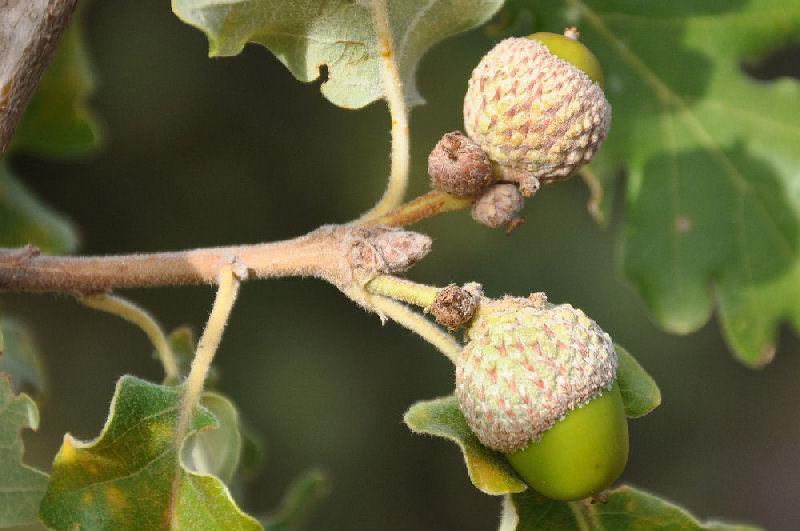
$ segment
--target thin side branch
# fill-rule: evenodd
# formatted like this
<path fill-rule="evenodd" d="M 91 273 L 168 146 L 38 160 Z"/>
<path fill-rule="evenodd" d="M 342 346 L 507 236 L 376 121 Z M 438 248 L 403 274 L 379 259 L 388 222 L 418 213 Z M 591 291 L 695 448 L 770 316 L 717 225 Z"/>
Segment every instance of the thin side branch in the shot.
<path fill-rule="evenodd" d="M 401 227 L 407 226 L 433 216 L 447 212 L 469 208 L 474 202 L 474 198 L 454 196 L 437 190 L 433 190 L 406 203 L 387 213 L 369 220 L 365 225 L 380 225 Z"/>
<path fill-rule="evenodd" d="M 0 156 L 2 156 L 44 71 L 51 59 L 72 14 L 77 4 L 77 0 L 0 0 Z"/>
<path fill-rule="evenodd" d="M 178 367 L 174 355 L 165 335 L 157 322 L 147 311 L 124 298 L 108 294 L 99 294 L 90 296 L 78 298 L 79 302 L 91 308 L 112 314 L 126 320 L 139 327 L 147 336 L 155 348 L 157 352 L 164 369 L 165 375 L 168 380 L 177 380 L 180 376 Z"/>
<path fill-rule="evenodd" d="M 367 299 L 370 307 L 380 314 L 385 316 L 418 335 L 438 349 L 455 364 L 461 351 L 462 347 L 454 337 L 437 326 L 422 315 L 413 310 L 404 304 L 380 295 L 368 295 Z"/>
<path fill-rule="evenodd" d="M 359 220 L 363 222 L 382 215 L 392 210 L 402 202 L 407 190 L 410 162 L 410 141 L 408 113 L 403 85 L 396 59 L 396 52 L 392 37 L 387 2 L 386 0 L 371 0 L 376 33 L 382 83 L 391 116 L 391 136 L 392 144 L 390 177 L 384 194 L 377 204 Z"/>

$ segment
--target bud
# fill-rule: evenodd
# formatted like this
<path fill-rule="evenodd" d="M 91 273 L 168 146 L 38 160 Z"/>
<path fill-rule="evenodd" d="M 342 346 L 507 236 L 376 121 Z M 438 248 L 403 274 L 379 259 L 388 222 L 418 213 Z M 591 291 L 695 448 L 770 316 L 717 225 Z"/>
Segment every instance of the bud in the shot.
<path fill-rule="evenodd" d="M 444 134 L 431 152 L 428 159 L 428 172 L 432 180 L 432 187 L 438 190 L 458 196 L 467 196 L 475 194 L 487 186 L 492 181 L 492 166 L 487 156 L 479 146 L 459 131 Z"/>
<path fill-rule="evenodd" d="M 523 220 L 517 216 L 524 205 L 524 200 L 516 185 L 507 184 L 496 184 L 487 189 L 475 203 L 472 208 L 472 216 L 474 220 L 491 228 L 498 228 L 504 225 L 512 229 Z"/>

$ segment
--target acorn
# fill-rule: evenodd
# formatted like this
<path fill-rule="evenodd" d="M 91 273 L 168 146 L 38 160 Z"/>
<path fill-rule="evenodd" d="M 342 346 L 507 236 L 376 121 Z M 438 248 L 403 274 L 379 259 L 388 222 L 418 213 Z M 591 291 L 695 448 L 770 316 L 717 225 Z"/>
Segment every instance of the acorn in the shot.
<path fill-rule="evenodd" d="M 507 297 L 498 300 L 482 299 L 477 313 L 466 333 L 467 343 L 456 362 L 456 395 L 461 409 L 470 427 L 482 444 L 506 455 L 509 462 L 526 483 L 543 495 L 556 500 L 578 500 L 597 494 L 611 485 L 624 471 L 628 455 L 628 428 L 621 395 L 615 378 L 618 360 L 611 338 L 582 311 L 567 304 L 555 305 L 548 303 L 544 294 L 536 293 L 527 298 Z"/>
<path fill-rule="evenodd" d="M 583 44 L 567 36 L 548 33 L 536 33 L 527 38 L 509 38 L 502 41 L 486 54 L 472 73 L 464 102 L 464 124 L 467 135 L 480 146 L 492 161 L 496 179 L 517 182 L 524 196 L 535 194 L 540 184 L 561 181 L 572 175 L 578 168 L 592 159 L 606 137 L 611 121 L 611 108 L 602 89 L 602 70 L 596 58 Z M 570 36 L 575 36 L 576 32 L 568 30 Z"/>

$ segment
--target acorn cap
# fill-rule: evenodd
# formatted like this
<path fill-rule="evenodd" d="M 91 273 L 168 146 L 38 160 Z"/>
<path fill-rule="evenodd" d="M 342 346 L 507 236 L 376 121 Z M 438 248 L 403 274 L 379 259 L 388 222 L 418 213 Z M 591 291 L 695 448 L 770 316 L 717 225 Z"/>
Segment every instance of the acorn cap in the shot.
<path fill-rule="evenodd" d="M 510 38 L 502 41 L 486 54 L 472 73 L 464 103 L 464 124 L 467 135 L 481 147 L 495 164 L 498 179 L 523 182 L 521 176 L 546 183 L 565 179 L 579 167 L 591 160 L 607 135 L 611 119 L 611 108 L 601 87 L 578 68 L 554 55 L 540 42 L 526 38 Z"/>
<path fill-rule="evenodd" d="M 618 360 L 611 338 L 582 311 L 567 304 L 551 305 L 541 293 L 528 298 L 508 297 L 497 300 L 483 299 L 477 314 L 467 332 L 468 341 L 456 363 L 456 394 L 461 409 L 469 425 L 482 444 L 497 451 L 507 453 L 522 449 L 539 438 L 570 411 L 586 404 L 614 385 Z"/>

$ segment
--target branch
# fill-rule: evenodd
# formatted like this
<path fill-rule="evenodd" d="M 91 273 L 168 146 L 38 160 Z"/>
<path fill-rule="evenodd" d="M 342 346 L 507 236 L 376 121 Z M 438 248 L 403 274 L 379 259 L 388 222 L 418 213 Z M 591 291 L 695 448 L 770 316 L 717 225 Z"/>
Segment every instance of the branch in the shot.
<path fill-rule="evenodd" d="M 77 0 L 0 0 L 0 75 L 0 156 L 2 156 L 44 71 L 55 51 L 62 35 L 77 4 Z"/>
<path fill-rule="evenodd" d="M 304 236 L 280 242 L 200 249 L 177 252 L 86 257 L 41 256 L 32 247 L 0 250 L 0 291 L 31 292 L 57 292 L 75 294 L 88 294 L 120 288 L 141 288 L 174 285 L 211 284 L 216 282 L 223 268 L 234 260 L 245 269 L 245 276 L 260 278 L 308 276 L 324 279 L 344 290 L 355 284 L 363 284 L 378 274 L 404 272 L 427 254 L 431 247 L 431 238 L 418 233 L 385 227 L 368 227 L 346 226 L 324 226 Z"/>

